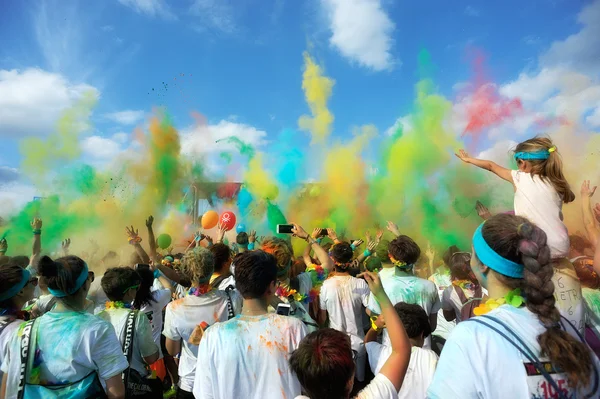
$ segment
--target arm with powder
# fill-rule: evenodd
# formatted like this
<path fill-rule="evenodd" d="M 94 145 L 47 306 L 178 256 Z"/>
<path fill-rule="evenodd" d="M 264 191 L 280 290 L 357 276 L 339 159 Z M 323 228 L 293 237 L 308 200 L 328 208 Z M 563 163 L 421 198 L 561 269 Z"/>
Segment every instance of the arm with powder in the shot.
<path fill-rule="evenodd" d="M 460 160 L 466 163 L 474 165 L 478 167 L 489 171 L 495 174 L 499 177 L 508 182 L 513 183 L 513 179 L 512 177 L 511 170 L 503 167 L 491 161 L 471 158 L 467 152 L 461 149 L 458 153 L 455 154 Z"/>
<path fill-rule="evenodd" d="M 591 198 L 595 193 L 597 187 L 590 188 L 590 180 L 584 180 L 581 187 L 581 196 L 582 212 L 583 220 L 585 228 L 588 238 L 591 242 L 597 242 L 600 237 L 600 230 L 597 222 L 593 214 L 591 202 Z"/>

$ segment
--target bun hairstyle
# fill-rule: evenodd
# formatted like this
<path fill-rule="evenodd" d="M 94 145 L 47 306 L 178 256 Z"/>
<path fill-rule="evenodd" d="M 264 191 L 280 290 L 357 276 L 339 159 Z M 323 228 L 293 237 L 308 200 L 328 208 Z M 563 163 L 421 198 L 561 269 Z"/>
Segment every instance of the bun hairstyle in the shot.
<path fill-rule="evenodd" d="M 543 356 L 548 356 L 552 364 L 563 370 L 567 374 L 571 387 L 584 387 L 589 385 L 593 367 L 591 353 L 587 345 L 574 338 L 568 333 L 560 328 L 561 315 L 555 305 L 554 290 L 554 285 L 551 279 L 554 272 L 551 262 L 550 250 L 546 243 L 546 233 L 523 217 L 504 214 L 498 214 L 487 220 L 482 226 L 482 235 L 487 244 L 498 254 L 504 258 L 524 266 L 524 274 L 522 279 L 508 277 L 493 271 L 504 285 L 514 289 L 520 288 L 526 300 L 526 307 L 535 314 L 546 329 L 537 339 Z"/>
<path fill-rule="evenodd" d="M 53 261 L 50 257 L 44 255 L 41 259 L 38 266 L 39 274 L 44 277 L 49 289 L 51 289 L 67 293 L 73 290 L 76 286 L 76 282 L 86 265 L 82 259 L 76 256 L 71 255 L 59 258 Z M 81 288 L 74 293 L 67 296 L 75 296 L 80 290 Z"/>
<path fill-rule="evenodd" d="M 531 164 L 532 168 L 531 173 L 539 176 L 543 180 L 548 180 L 558 193 L 566 204 L 574 201 L 575 195 L 571 189 L 569 184 L 564 176 L 562 169 L 562 162 L 561 157 L 553 143 L 549 138 L 539 137 L 535 137 L 518 144 L 515 149 L 515 153 L 524 152 L 528 153 L 551 150 L 547 159 L 528 159 L 527 161 Z"/>
<path fill-rule="evenodd" d="M 344 270 L 351 266 L 352 262 L 351 262 L 354 254 L 350 243 L 346 242 L 341 242 L 336 244 L 332 247 L 330 251 L 330 255 L 333 260 L 335 264 L 336 269 L 340 269 Z"/>

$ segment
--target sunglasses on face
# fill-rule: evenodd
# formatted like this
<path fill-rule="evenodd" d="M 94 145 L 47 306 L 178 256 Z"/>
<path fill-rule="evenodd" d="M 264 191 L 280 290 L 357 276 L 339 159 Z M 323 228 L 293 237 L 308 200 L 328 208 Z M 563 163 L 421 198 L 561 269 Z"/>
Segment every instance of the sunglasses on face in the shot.
<path fill-rule="evenodd" d="M 88 272 L 88 279 L 91 281 L 89 282 L 94 282 L 95 276 L 94 272 Z"/>

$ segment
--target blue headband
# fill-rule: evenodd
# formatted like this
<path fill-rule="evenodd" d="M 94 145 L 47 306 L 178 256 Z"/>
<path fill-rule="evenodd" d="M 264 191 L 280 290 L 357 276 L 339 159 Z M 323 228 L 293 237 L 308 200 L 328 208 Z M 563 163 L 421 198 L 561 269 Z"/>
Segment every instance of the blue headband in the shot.
<path fill-rule="evenodd" d="M 31 276 L 29 271 L 23 268 L 21 281 L 13 286 L 8 290 L 1 294 L 0 295 L 0 302 L 11 298 L 17 295 L 27 284 Z"/>
<path fill-rule="evenodd" d="M 556 151 L 556 146 L 552 146 L 552 147 L 546 150 L 539 151 L 535 152 L 519 152 L 515 153 L 514 157 L 515 159 L 528 160 L 545 160 L 549 158 L 551 153 Z"/>
<path fill-rule="evenodd" d="M 75 293 L 80 289 L 88 278 L 88 266 L 84 262 L 84 266 L 80 275 L 77 279 L 73 288 L 66 293 L 60 290 L 48 288 L 49 292 L 56 298 L 61 298 L 66 297 Z"/>
<path fill-rule="evenodd" d="M 482 234 L 482 230 L 483 224 L 477 228 L 474 234 L 472 242 L 475 253 L 481 262 L 493 270 L 505 276 L 516 278 L 523 278 L 523 272 L 524 266 L 504 258 L 494 251 L 486 242 Z"/>

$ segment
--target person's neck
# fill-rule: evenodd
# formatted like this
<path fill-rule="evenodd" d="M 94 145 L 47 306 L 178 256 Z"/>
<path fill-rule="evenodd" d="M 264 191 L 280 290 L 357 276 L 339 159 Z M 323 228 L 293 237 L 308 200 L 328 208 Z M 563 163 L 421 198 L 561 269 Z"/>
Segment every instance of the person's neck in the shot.
<path fill-rule="evenodd" d="M 266 298 L 256 298 L 252 299 L 244 299 L 243 303 L 242 312 L 242 316 L 256 316 L 263 315 L 268 313 L 268 303 Z"/>
<path fill-rule="evenodd" d="M 409 338 L 409 340 L 411 344 L 412 347 L 417 347 L 421 348 L 423 346 L 424 342 L 422 338 L 418 339 L 413 338 Z"/>
<path fill-rule="evenodd" d="M 283 284 L 288 285 L 290 284 L 290 278 L 287 276 L 282 276 L 284 277 L 279 277 L 277 278 L 278 282 Z"/>
<path fill-rule="evenodd" d="M 390 269 L 395 267 L 395 265 L 391 263 L 382 263 L 383 268 L 386 269 Z"/>
<path fill-rule="evenodd" d="M 56 305 L 55 306 L 52 310 L 52 311 L 57 312 L 80 312 L 84 311 L 85 301 L 85 297 L 82 301 L 78 301 L 75 303 L 73 303 L 73 306 L 69 306 L 65 305 L 62 301 L 57 301 Z"/>
<path fill-rule="evenodd" d="M 485 288 L 487 289 L 489 298 L 496 299 L 505 297 L 512 289 L 503 284 L 497 279 L 495 274 L 490 271 L 487 275 L 487 283 Z"/>
<path fill-rule="evenodd" d="M 335 275 L 338 276 L 349 276 L 349 272 L 347 270 L 337 269 L 335 271 Z"/>

